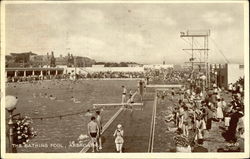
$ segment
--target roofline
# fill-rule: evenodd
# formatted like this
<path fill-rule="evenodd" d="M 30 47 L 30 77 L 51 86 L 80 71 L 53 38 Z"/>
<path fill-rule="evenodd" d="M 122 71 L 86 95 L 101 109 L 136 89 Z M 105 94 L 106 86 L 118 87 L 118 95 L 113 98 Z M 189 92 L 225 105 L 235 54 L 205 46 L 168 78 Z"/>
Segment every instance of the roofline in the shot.
<path fill-rule="evenodd" d="M 54 70 L 62 71 L 65 69 L 63 68 L 41 68 L 37 67 L 31 68 L 21 68 L 15 67 L 17 68 L 5 68 L 6 71 L 42 71 L 51 70 L 49 71 Z"/>

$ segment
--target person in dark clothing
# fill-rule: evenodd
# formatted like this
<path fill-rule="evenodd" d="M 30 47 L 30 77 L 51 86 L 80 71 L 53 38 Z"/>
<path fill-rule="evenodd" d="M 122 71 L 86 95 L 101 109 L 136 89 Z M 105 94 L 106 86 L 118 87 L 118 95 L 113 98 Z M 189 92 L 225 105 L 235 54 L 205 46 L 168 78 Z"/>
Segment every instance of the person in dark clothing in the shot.
<path fill-rule="evenodd" d="M 212 126 L 213 112 L 211 109 L 212 109 L 210 105 L 205 108 L 206 110 L 205 109 L 207 119 L 206 124 L 206 129 L 209 131 L 210 130 Z"/>
<path fill-rule="evenodd" d="M 204 147 L 203 146 L 203 139 L 198 139 L 197 144 L 198 142 L 198 145 L 194 147 L 192 152 L 208 152 L 208 149 Z"/>
<path fill-rule="evenodd" d="M 229 125 L 228 130 L 224 133 L 222 135 L 225 139 L 227 141 L 234 141 L 236 142 L 237 140 L 236 135 L 236 131 L 238 123 L 240 117 L 242 117 L 242 114 L 238 112 L 240 111 L 234 109 L 231 111 L 233 111 L 231 115 L 230 114 L 231 119 Z"/>

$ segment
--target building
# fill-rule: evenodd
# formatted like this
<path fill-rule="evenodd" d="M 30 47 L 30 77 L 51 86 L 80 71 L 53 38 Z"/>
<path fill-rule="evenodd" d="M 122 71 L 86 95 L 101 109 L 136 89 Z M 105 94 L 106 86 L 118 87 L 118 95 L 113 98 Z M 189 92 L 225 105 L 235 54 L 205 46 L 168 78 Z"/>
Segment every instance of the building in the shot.
<path fill-rule="evenodd" d="M 36 53 L 32 53 L 30 50 L 30 52 L 14 53 L 10 53 L 10 55 L 6 55 L 6 67 L 29 67 L 31 66 L 31 62 L 30 60 L 31 56 L 37 55 Z"/>
<path fill-rule="evenodd" d="M 214 77 L 215 77 L 215 81 L 219 87 L 222 87 L 227 88 L 228 84 L 233 83 L 234 83 L 239 80 L 239 79 L 244 77 L 244 65 L 242 64 L 227 64 L 221 65 L 223 64 L 219 64 L 215 65 L 211 65 L 211 78 Z"/>
<path fill-rule="evenodd" d="M 175 66 L 172 64 L 152 64 L 148 65 L 144 65 L 143 68 L 148 69 L 148 68 L 153 69 L 165 69 L 172 68 Z"/>
<path fill-rule="evenodd" d="M 52 67 L 56 67 L 57 65 L 61 66 L 74 67 L 91 67 L 94 63 L 95 65 L 96 61 L 87 57 L 75 56 L 72 55 L 74 54 L 68 54 L 68 56 L 64 56 L 64 58 L 61 54 L 60 57 L 54 57 L 54 53 L 52 50 L 51 54 L 47 53 L 47 55 L 39 55 L 35 53 L 30 52 L 16 53 L 10 53 L 10 55 L 6 55 L 5 57 L 6 63 L 6 67 L 12 68 L 25 67 L 41 67 L 45 68 Z"/>
<path fill-rule="evenodd" d="M 47 55 L 34 55 L 30 56 L 30 63 L 32 67 L 40 67 L 47 66 L 47 68 L 50 64 L 51 55 L 50 57 L 47 53 Z"/>
<path fill-rule="evenodd" d="M 5 76 L 8 77 L 21 77 L 34 76 L 38 76 L 55 75 L 62 75 L 64 70 L 63 68 L 6 68 L 5 71 Z"/>
<path fill-rule="evenodd" d="M 56 66 L 67 66 L 68 64 L 68 57 L 65 56 L 64 58 L 61 54 L 60 56 L 55 58 L 57 60 L 55 62 Z"/>
<path fill-rule="evenodd" d="M 128 65 L 127 63 L 128 67 L 142 67 L 143 65 L 142 64 L 134 63 L 128 63 Z"/>

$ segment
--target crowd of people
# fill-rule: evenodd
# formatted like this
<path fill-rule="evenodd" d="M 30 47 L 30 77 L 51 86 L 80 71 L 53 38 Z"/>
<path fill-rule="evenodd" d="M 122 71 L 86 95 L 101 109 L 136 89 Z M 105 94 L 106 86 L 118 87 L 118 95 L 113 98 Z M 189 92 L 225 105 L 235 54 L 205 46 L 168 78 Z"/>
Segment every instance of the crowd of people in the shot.
<path fill-rule="evenodd" d="M 89 73 L 85 75 L 82 75 L 82 78 L 144 78 L 144 73 L 142 72 L 120 72 L 109 71 L 105 72 L 99 72 Z"/>
<path fill-rule="evenodd" d="M 190 70 L 175 70 L 172 68 L 168 68 L 154 69 L 148 68 L 146 69 L 145 70 L 145 76 L 149 78 L 149 79 L 152 83 L 157 84 L 160 82 L 162 82 L 164 84 L 174 84 L 185 83 L 189 77 L 190 75 Z"/>
<path fill-rule="evenodd" d="M 223 147 L 217 150 L 219 152 L 224 152 L 245 151 L 240 148 L 239 143 L 243 143 L 244 137 L 244 88 L 243 90 L 244 79 L 241 79 L 234 84 L 230 85 L 229 86 L 228 90 L 221 90 L 215 83 L 211 89 L 206 89 L 204 92 L 200 90 L 191 89 L 188 87 L 183 86 L 180 90 L 171 90 L 171 94 L 165 91 L 161 92 L 158 92 L 158 96 L 162 101 L 168 94 L 172 95 L 171 100 L 178 99 L 178 104 L 174 104 L 172 108 L 172 113 L 165 117 L 165 122 L 174 122 L 174 127 L 169 127 L 168 130 L 171 131 L 176 132 L 174 139 L 176 146 L 176 152 L 208 152 L 207 148 L 202 147 L 203 142 L 209 134 L 209 133 L 214 126 L 212 124 L 221 126 L 216 127 L 216 131 L 222 131 L 221 137 L 223 137 L 228 144 L 227 147 Z M 225 100 L 223 97 L 225 94 L 230 95 L 230 99 Z M 219 124 L 213 124 L 217 121 Z M 224 123 L 224 125 L 220 124 Z M 197 150 L 197 146 L 199 147 Z"/>
<path fill-rule="evenodd" d="M 111 71 L 103 72 L 99 71 L 101 72 L 95 72 L 84 74 L 76 74 L 76 75 L 72 73 L 65 74 L 51 75 L 42 75 L 44 76 L 38 75 L 30 75 L 25 77 L 23 76 L 19 76 L 7 77 L 7 82 L 30 82 L 39 80 L 43 80 L 60 79 L 75 79 L 75 75 L 76 77 L 76 79 L 95 79 L 114 78 L 144 78 L 144 72 L 117 72 Z"/>

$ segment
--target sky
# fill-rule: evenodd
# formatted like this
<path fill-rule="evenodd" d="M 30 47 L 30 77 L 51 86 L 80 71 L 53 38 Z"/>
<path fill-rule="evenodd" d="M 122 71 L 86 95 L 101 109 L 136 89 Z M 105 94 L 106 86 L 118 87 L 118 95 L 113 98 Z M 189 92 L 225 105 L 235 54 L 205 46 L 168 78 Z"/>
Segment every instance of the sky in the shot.
<path fill-rule="evenodd" d="M 171 64 L 179 64 L 187 61 L 190 57 L 191 52 L 181 50 L 191 47 L 190 42 L 192 38 L 180 39 L 180 32 L 185 32 L 188 30 L 210 30 L 209 43 L 209 61 L 213 63 L 224 63 L 228 61 L 232 63 L 244 63 L 244 15 L 243 4 L 237 3 L 225 4 L 227 3 L 168 3 L 160 4 L 155 3 L 147 4 L 116 3 L 74 4 L 70 3 L 58 4 L 46 4 L 7 4 L 5 11 L 6 18 L 5 22 L 6 54 L 31 51 L 38 54 L 44 55 L 53 50 L 55 56 L 66 55 L 70 52 L 74 55 L 90 57 L 97 61 L 112 62 L 131 61 L 146 64 L 153 64 L 165 62 Z M 196 48 L 201 48 L 203 44 L 203 38 L 195 38 L 194 43 Z M 195 56 L 199 56 L 201 52 L 195 51 Z"/>

